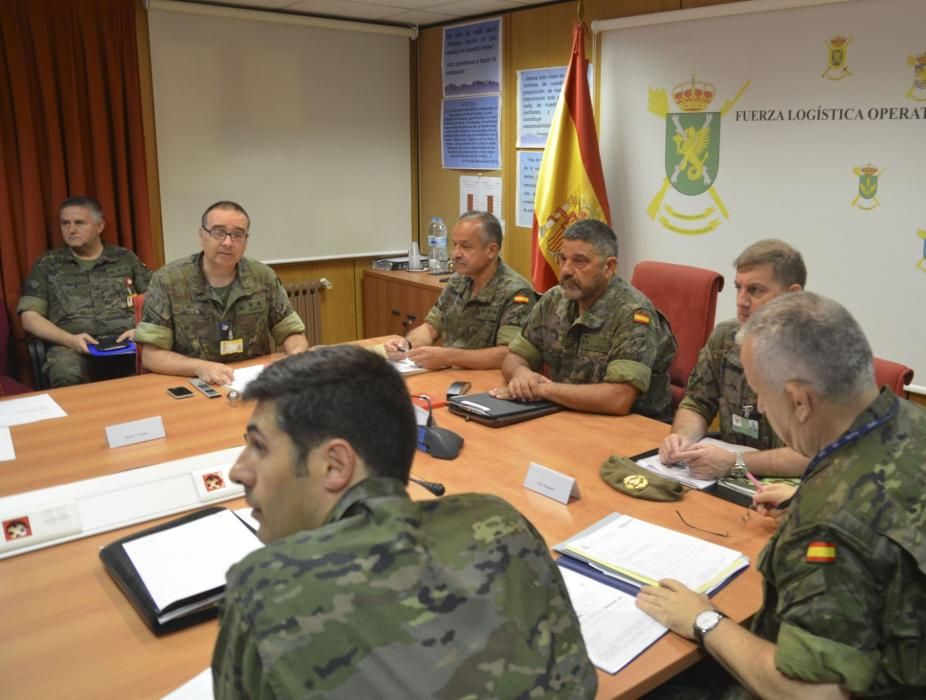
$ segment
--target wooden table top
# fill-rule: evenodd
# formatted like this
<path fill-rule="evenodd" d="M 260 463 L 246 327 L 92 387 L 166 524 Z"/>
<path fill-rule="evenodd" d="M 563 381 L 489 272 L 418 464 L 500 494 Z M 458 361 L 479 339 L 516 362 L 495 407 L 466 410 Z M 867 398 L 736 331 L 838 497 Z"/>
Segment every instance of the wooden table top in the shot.
<path fill-rule="evenodd" d="M 97 552 L 108 542 L 156 523 L 151 522 L 0 560 L 0 605 L 4 621 L 0 647 L 0 675 L 5 696 L 18 698 L 79 697 L 159 697 L 181 685 L 209 665 L 218 625 L 213 621 L 159 638 L 152 634 L 101 565 Z M 598 476 L 598 466 L 611 454 L 631 455 L 654 447 L 668 431 L 667 425 L 639 416 L 611 417 L 566 411 L 497 430 L 467 421 L 439 407 L 434 414 L 439 425 L 461 433 L 466 442 L 459 458 L 446 462 L 418 452 L 413 465 L 413 476 L 445 484 L 448 493 L 483 491 L 505 498 L 529 518 L 552 546 L 615 510 L 742 551 L 753 561 L 774 527 L 767 519 L 754 517 L 743 523 L 744 509 L 706 494 L 691 492 L 680 502 L 660 503 L 634 499 L 609 488 Z M 12 428 L 17 460 L 0 464 L 0 497 L 243 444 L 242 434 L 251 408 L 230 406 L 224 398 L 173 400 L 165 388 L 186 383 L 185 379 L 151 374 L 50 392 L 69 416 Z M 614 677 L 599 670 L 599 698 L 636 697 L 656 686 L 699 658 L 696 646 L 670 633 Z M 522 487 L 531 460 L 576 478 L 582 497 L 566 506 Z M 715 597 L 718 607 L 739 622 L 756 612 L 761 602 L 760 577 L 752 566 Z M 502 383 L 498 371 L 447 370 L 408 377 L 409 391 L 441 397 L 454 379 L 471 380 L 474 394 Z M 103 426 L 157 415 L 164 418 L 167 438 L 128 447 L 108 449 Z M 691 530 L 679 520 L 678 510 L 689 524 L 730 535 L 721 537 Z M 412 483 L 408 490 L 415 499 L 431 498 L 428 492 Z M 244 507 L 243 499 L 225 504 L 232 508 Z"/>

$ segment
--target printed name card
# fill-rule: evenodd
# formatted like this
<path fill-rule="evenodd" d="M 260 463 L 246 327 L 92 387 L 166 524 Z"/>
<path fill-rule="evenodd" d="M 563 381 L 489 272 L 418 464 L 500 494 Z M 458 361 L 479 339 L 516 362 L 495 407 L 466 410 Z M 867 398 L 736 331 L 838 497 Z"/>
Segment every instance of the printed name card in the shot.
<path fill-rule="evenodd" d="M 105 429 L 108 443 L 110 448 L 120 447 L 165 437 L 166 433 L 161 416 L 154 417 L 108 426 Z"/>
<path fill-rule="evenodd" d="M 23 547 L 28 547 L 46 541 L 65 537 L 79 533 L 82 529 L 76 502 L 69 502 L 27 512 L 11 512 L 0 515 L 0 553 Z"/>
<path fill-rule="evenodd" d="M 580 498 L 578 485 L 575 479 L 538 464 L 530 463 L 524 483 L 525 487 L 559 502 L 565 504 L 569 503 L 570 497 Z"/>

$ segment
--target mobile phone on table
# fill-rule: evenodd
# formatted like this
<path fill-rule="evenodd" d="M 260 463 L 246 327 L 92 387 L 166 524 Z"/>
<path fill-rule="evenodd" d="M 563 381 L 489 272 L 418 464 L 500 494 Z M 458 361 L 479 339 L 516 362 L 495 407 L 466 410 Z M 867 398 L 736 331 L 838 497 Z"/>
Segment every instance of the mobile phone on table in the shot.
<path fill-rule="evenodd" d="M 167 391 L 173 398 L 178 399 L 183 399 L 192 397 L 194 394 L 191 390 L 183 386 L 169 387 Z"/>

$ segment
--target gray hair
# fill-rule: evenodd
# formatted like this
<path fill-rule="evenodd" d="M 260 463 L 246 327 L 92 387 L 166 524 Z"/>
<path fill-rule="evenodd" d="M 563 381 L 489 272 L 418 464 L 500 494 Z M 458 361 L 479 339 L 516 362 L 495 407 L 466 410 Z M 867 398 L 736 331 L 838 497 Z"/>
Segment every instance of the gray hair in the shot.
<path fill-rule="evenodd" d="M 461 215 L 459 221 L 470 220 L 476 220 L 482 225 L 482 244 L 487 245 L 493 242 L 497 243 L 500 249 L 503 239 L 503 234 L 501 225 L 498 219 L 492 214 L 488 212 L 470 210 Z"/>
<path fill-rule="evenodd" d="M 65 208 L 72 207 L 81 207 L 89 210 L 94 221 L 99 223 L 103 218 L 103 213 L 101 205 L 95 198 L 88 196 L 76 196 L 67 199 L 60 204 L 59 209 L 59 215 Z"/>
<path fill-rule="evenodd" d="M 801 253 L 783 241 L 775 239 L 764 239 L 750 245 L 734 260 L 733 265 L 738 272 L 741 268 L 768 264 L 772 266 L 773 279 L 786 288 L 796 283 L 802 288 L 806 287 L 807 270 Z"/>
<path fill-rule="evenodd" d="M 755 364 L 767 382 L 776 388 L 783 388 L 788 381 L 798 381 L 806 384 L 828 399 L 839 401 L 858 396 L 873 385 L 874 378 L 871 348 L 859 324 L 843 306 L 834 301 L 813 293 L 804 291 L 783 295 L 765 304 L 750 318 L 736 336 L 741 343 L 747 338 L 751 339 Z"/>
<path fill-rule="evenodd" d="M 602 258 L 617 257 L 618 253 L 618 242 L 616 234 L 606 223 L 592 219 L 584 219 L 573 224 L 567 228 L 563 235 L 564 240 L 582 241 L 591 244 L 595 250 L 597 255 Z"/>

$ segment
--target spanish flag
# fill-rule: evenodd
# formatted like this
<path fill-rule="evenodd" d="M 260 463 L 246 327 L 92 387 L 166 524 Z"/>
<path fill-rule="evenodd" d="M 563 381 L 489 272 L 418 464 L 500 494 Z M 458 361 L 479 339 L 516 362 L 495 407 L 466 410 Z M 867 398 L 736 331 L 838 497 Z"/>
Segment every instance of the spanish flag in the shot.
<path fill-rule="evenodd" d="M 554 257 L 561 247 L 563 231 L 576 220 L 588 218 L 610 222 L 610 211 L 606 193 L 588 81 L 588 62 L 585 56 L 584 37 L 588 26 L 578 21 L 575 26 L 572 53 L 562 91 L 554 114 L 548 139 L 538 175 L 534 206 L 532 252 L 532 281 L 536 290 L 542 293 L 558 283 L 558 266 Z"/>
<path fill-rule="evenodd" d="M 814 541 L 809 543 L 806 551 L 805 560 L 808 563 L 830 564 L 836 561 L 837 549 L 834 543 L 823 541 Z"/>

